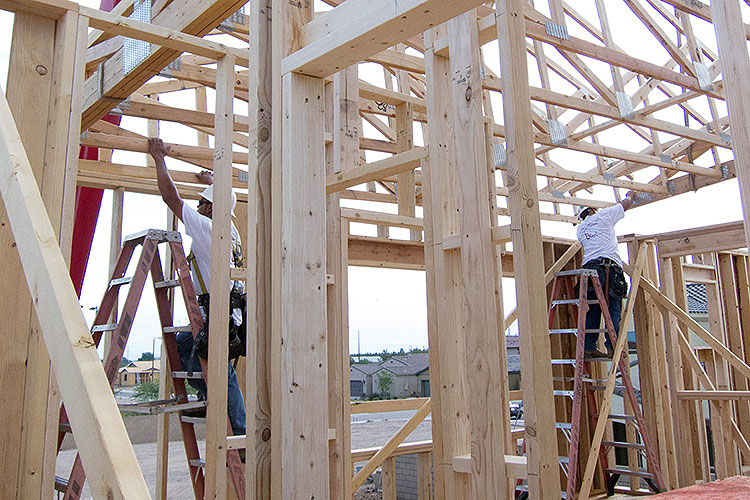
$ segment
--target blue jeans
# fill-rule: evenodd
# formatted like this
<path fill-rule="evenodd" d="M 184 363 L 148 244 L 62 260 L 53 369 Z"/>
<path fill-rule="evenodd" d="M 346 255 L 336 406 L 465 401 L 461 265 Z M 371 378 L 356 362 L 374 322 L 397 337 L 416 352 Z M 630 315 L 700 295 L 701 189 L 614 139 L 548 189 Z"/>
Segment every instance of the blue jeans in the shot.
<path fill-rule="evenodd" d="M 234 435 L 244 435 L 246 432 L 246 416 L 243 396 L 238 384 L 236 373 L 231 363 L 228 363 L 228 390 L 227 411 L 228 415 Z M 178 352 L 182 365 L 182 370 L 189 371 L 190 356 L 193 344 L 193 337 L 191 332 L 180 332 L 176 338 L 178 348 Z M 207 387 L 203 379 L 188 379 L 188 384 L 197 390 L 199 394 L 199 399 L 207 400 Z M 201 372 L 202 370 L 199 357 L 196 355 L 193 359 L 192 369 L 196 372 Z"/>
<path fill-rule="evenodd" d="M 615 328 L 615 337 L 619 332 L 622 309 L 622 302 L 623 296 L 615 293 L 611 284 L 613 279 L 611 274 L 622 271 L 614 266 L 609 266 L 610 279 L 608 310 Z M 601 313 L 601 309 L 598 303 L 594 304 L 590 304 L 586 318 L 586 330 L 600 329 Z M 584 351 L 592 351 L 596 349 L 596 345 L 599 337 L 599 333 L 586 333 Z M 606 274 L 607 267 L 590 265 L 586 264 L 584 268 L 596 269 L 598 273 L 603 292 L 606 294 Z M 609 336 L 605 331 L 605 347 L 608 351 L 612 351 L 613 347 Z M 596 300 L 597 297 L 593 289 L 593 285 L 589 285 L 588 296 L 588 300 Z"/>

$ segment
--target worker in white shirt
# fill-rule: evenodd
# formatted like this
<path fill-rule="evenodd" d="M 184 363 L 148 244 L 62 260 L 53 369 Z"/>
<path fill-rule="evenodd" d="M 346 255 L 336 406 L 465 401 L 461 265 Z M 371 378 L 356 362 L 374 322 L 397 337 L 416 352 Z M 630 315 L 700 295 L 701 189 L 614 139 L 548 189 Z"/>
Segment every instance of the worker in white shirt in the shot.
<path fill-rule="evenodd" d="M 624 217 L 624 213 L 633 206 L 634 191 L 630 191 L 621 202 L 610 207 L 599 210 L 592 207 L 578 207 L 578 216 L 581 221 L 577 229 L 577 237 L 584 249 L 583 268 L 596 270 L 603 290 L 608 301 L 608 308 L 615 329 L 619 330 L 622 308 L 622 299 L 628 291 L 622 268 L 622 261 L 619 254 L 617 237 L 615 233 L 615 224 Z M 590 304 L 586 319 L 586 327 L 584 357 L 587 360 L 612 358 L 613 348 L 609 336 L 605 334 L 605 343 L 606 353 L 597 350 L 598 332 L 588 332 L 600 329 L 601 309 L 598 304 Z M 593 284 L 588 284 L 588 300 L 596 300 Z"/>

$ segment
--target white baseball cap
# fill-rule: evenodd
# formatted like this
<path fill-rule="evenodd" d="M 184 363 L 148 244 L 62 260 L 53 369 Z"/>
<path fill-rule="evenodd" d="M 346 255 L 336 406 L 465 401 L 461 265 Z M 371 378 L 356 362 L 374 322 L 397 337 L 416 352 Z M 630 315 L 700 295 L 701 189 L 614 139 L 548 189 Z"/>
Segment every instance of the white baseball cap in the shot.
<path fill-rule="evenodd" d="M 209 185 L 203 192 L 201 192 L 200 196 L 205 199 L 211 203 L 213 203 L 213 185 Z M 231 215 L 236 217 L 234 210 L 237 201 L 237 197 L 234 191 L 230 190 L 232 202 Z"/>

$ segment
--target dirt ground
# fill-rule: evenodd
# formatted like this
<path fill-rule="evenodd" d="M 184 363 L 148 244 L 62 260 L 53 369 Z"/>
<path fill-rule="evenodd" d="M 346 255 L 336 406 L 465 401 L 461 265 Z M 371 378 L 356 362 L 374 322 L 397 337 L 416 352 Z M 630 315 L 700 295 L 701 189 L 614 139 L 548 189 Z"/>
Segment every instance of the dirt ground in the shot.
<path fill-rule="evenodd" d="M 374 486 L 368 485 L 364 485 L 358 489 L 355 493 L 354 498 L 356 500 L 381 500 L 383 494 L 375 490 Z"/>
<path fill-rule="evenodd" d="M 124 418 L 125 424 L 132 441 L 137 458 L 152 496 L 154 492 L 156 479 L 156 416 L 138 415 Z M 176 415 L 170 418 L 170 440 L 168 464 L 169 477 L 168 482 L 167 499 L 187 500 L 193 497 L 185 456 Z M 378 420 L 368 420 L 353 422 L 351 429 L 352 450 L 384 445 L 403 425 L 409 417 L 400 411 L 395 418 L 387 420 L 378 415 Z M 59 453 L 55 474 L 67 478 L 76 455 L 75 444 L 71 441 L 66 441 L 65 449 Z M 410 436 L 404 442 L 422 441 L 431 439 L 431 422 L 427 420 L 420 424 Z M 382 494 L 374 490 L 373 483 L 366 483 L 355 494 L 355 500 L 381 500 Z M 205 426 L 198 424 L 195 429 L 200 438 L 205 435 Z M 87 484 L 80 498 L 87 500 L 91 497 Z M 205 442 L 201 439 L 198 444 L 203 455 Z"/>

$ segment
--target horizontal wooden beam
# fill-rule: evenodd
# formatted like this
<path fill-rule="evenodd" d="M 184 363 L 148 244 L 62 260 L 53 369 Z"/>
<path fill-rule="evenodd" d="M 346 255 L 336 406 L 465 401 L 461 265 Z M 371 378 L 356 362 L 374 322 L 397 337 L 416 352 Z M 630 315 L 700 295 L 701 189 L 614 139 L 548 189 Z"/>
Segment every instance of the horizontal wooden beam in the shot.
<path fill-rule="evenodd" d="M 506 225 L 504 226 L 491 226 L 491 239 L 494 244 L 504 244 L 511 241 L 511 225 Z M 462 241 L 465 237 L 461 234 L 452 234 L 443 237 L 442 244 L 443 250 L 449 250 L 460 249 Z"/>
<path fill-rule="evenodd" d="M 350 266 L 372 267 L 415 270 L 425 270 L 424 250 L 422 242 L 417 242 L 405 240 L 394 240 L 383 238 L 378 238 L 354 236 L 350 236 L 348 246 L 348 258 Z"/>
<path fill-rule="evenodd" d="M 710 391 L 688 390 L 678 390 L 677 395 L 679 399 L 688 400 L 706 400 L 710 401 L 723 400 L 743 400 L 745 401 L 750 400 L 750 391 Z"/>
<path fill-rule="evenodd" d="M 426 402 L 427 398 L 405 398 L 407 399 L 374 401 L 357 401 L 350 404 L 351 414 L 376 413 L 419 409 Z"/>
<path fill-rule="evenodd" d="M 504 455 L 506 470 L 509 477 L 517 479 L 527 479 L 527 458 L 524 456 L 508 455 Z M 473 474 L 473 465 L 471 455 L 454 456 L 452 462 L 454 472 L 468 474 Z"/>
<path fill-rule="evenodd" d="M 430 453 L 432 450 L 432 441 L 417 441 L 419 442 L 404 443 L 400 444 L 391 454 L 392 457 L 406 455 L 410 455 L 422 453 Z M 371 459 L 382 447 L 373 447 L 369 448 L 352 450 L 351 455 L 351 459 L 352 463 L 365 461 Z"/>
<path fill-rule="evenodd" d="M 111 178 L 119 177 L 126 181 L 133 182 L 140 180 L 147 181 L 156 181 L 156 173 L 154 168 L 148 167 L 128 165 L 102 161 L 79 159 L 78 163 L 79 167 L 78 173 L 79 177 L 94 177 L 98 175 L 107 176 Z M 195 173 L 182 170 L 174 170 L 170 169 L 169 171 L 172 178 L 176 183 L 189 183 L 196 184 L 198 189 L 205 189 L 206 185 L 201 185 L 201 182 Z M 241 182 L 239 179 L 239 170 L 233 169 L 233 187 L 237 189 L 247 189 L 247 182 Z"/>
<path fill-rule="evenodd" d="M 129 138 L 106 134 L 96 133 L 87 133 L 82 135 L 81 142 L 82 146 L 96 147 L 146 153 L 148 152 L 148 142 L 146 138 L 141 139 Z M 208 148 L 175 144 L 166 144 L 170 149 L 170 156 L 179 159 L 189 159 L 212 160 L 214 152 L 213 148 Z M 234 151 L 233 154 L 233 163 L 248 165 L 248 154 Z"/>
<path fill-rule="evenodd" d="M 407 172 L 419 167 L 422 161 L 427 155 L 427 149 L 422 147 L 418 147 L 402 153 L 399 153 L 388 158 L 361 166 L 352 168 L 345 171 L 328 175 L 326 181 L 326 193 L 329 194 L 344 190 L 347 188 L 368 182 L 383 179 L 401 173 Z"/>
<path fill-rule="evenodd" d="M 397 227 L 413 229 L 423 229 L 424 225 L 424 220 L 420 218 L 362 210 L 346 208 L 341 208 L 341 217 L 347 219 L 351 222 L 355 222 L 380 225 L 392 227 Z"/>
<path fill-rule="evenodd" d="M 377 54 L 383 50 L 459 15 L 483 3 L 483 0 L 466 0 L 462 2 L 451 0 L 401 0 L 397 2 L 374 2 L 370 0 L 348 0 L 337 7 L 306 24 L 299 32 L 302 48 L 282 59 L 282 73 L 297 72 L 320 78 L 325 77 Z"/>
<path fill-rule="evenodd" d="M 46 18 L 57 20 L 69 11 L 78 12 L 80 5 L 77 3 L 65 0 L 0 0 L 0 9 L 12 12 L 23 12 Z"/>
<path fill-rule="evenodd" d="M 743 221 L 738 221 L 723 224 L 656 235 L 658 251 L 661 258 L 666 258 L 744 248 L 747 246 L 744 230 Z"/>

